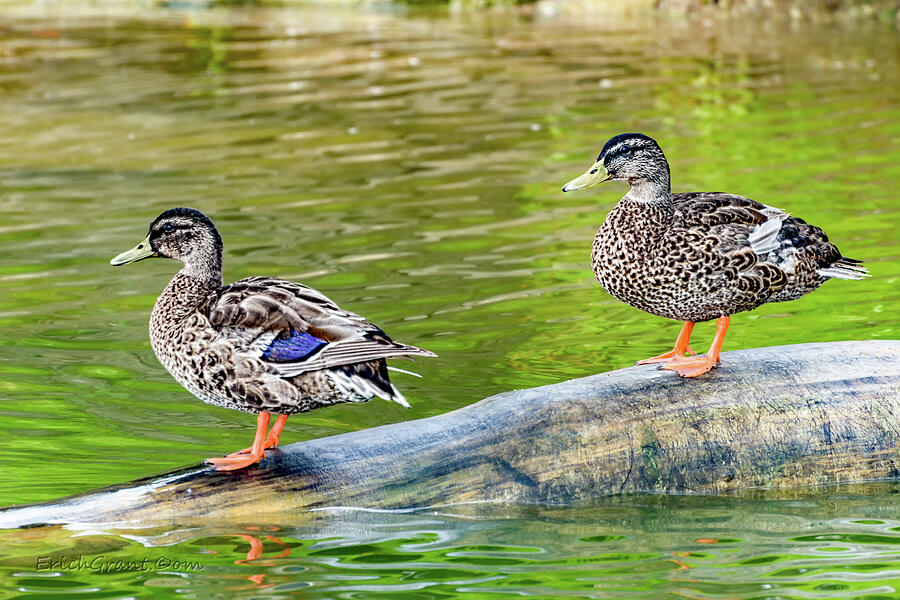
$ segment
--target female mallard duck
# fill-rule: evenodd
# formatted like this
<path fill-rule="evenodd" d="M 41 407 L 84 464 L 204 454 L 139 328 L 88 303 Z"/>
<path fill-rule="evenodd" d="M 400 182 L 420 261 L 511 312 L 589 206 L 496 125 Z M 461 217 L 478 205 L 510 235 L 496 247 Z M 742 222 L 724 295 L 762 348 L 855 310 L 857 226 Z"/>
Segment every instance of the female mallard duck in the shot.
<path fill-rule="evenodd" d="M 177 208 L 165 211 L 151 223 L 147 237 L 134 248 L 115 257 L 109 263 L 117 266 L 153 257 L 168 257 L 184 264 L 156 301 L 150 320 L 151 345 L 158 359 L 180 384 L 205 403 L 258 414 L 256 436 L 251 447 L 225 457 L 206 459 L 217 470 L 236 470 L 261 461 L 267 448 L 276 447 L 288 415 L 338 403 L 367 401 L 376 396 L 409 407 L 402 394 L 390 383 L 385 358 L 400 356 L 437 356 L 426 350 L 393 342 L 383 331 L 356 314 L 343 310 L 320 292 L 303 285 L 266 277 L 252 277 L 223 286 L 222 269 L 223 241 L 210 219 L 195 209 Z M 271 412 L 280 415 L 266 437 Z"/>
<path fill-rule="evenodd" d="M 779 209 L 740 196 L 716 192 L 671 194 L 669 164 L 656 141 L 640 133 L 627 133 L 610 138 L 589 171 L 563 186 L 563 192 L 587 188 L 609 180 L 626 180 L 632 188 L 610 212 L 593 241 L 591 263 L 597 279 L 607 292 L 624 302 L 652 314 L 685 322 L 672 351 L 639 362 L 638 364 L 663 363 L 662 368 L 673 370 L 683 377 L 694 377 L 709 371 L 719 362 L 722 343 L 732 314 L 753 309 L 765 303 L 793 300 L 811 292 L 830 278 L 860 279 L 868 275 L 860 261 L 844 257 L 821 230 Z M 685 353 L 697 354 L 687 345 L 695 322 L 717 319 L 717 332 L 706 356 L 686 357 Z"/>

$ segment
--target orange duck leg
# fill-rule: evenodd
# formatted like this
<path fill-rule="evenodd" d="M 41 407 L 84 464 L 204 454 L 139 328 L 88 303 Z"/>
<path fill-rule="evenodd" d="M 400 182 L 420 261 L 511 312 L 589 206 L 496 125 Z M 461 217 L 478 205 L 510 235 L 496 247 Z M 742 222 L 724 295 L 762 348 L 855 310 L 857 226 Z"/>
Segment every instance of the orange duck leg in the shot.
<path fill-rule="evenodd" d="M 686 357 L 674 358 L 664 364 L 661 368 L 676 371 L 681 377 L 696 377 L 709 371 L 716 366 L 720 359 L 720 352 L 730 321 L 730 317 L 726 316 L 717 319 L 716 324 L 716 334 L 708 352 L 705 356 Z"/>
<path fill-rule="evenodd" d="M 280 437 L 286 422 L 289 415 L 285 414 L 280 414 L 265 440 L 263 444 L 263 450 L 276 447 L 278 446 Z M 228 458 L 244 455 L 250 453 L 252 448 L 249 447 L 227 455 Z"/>
<path fill-rule="evenodd" d="M 646 359 L 637 362 L 638 365 L 666 362 L 675 359 L 684 358 L 686 353 L 693 355 L 697 354 L 689 345 L 689 341 L 695 322 L 684 322 L 674 347 L 671 351 Z"/>
<path fill-rule="evenodd" d="M 208 458 L 204 462 L 212 466 L 214 470 L 223 471 L 228 471 L 242 469 L 258 462 L 265 456 L 265 450 L 264 445 L 266 441 L 266 432 L 268 428 L 270 413 L 266 412 L 261 412 L 257 419 L 257 429 L 254 441 L 247 454 L 238 453 L 226 457 Z"/>

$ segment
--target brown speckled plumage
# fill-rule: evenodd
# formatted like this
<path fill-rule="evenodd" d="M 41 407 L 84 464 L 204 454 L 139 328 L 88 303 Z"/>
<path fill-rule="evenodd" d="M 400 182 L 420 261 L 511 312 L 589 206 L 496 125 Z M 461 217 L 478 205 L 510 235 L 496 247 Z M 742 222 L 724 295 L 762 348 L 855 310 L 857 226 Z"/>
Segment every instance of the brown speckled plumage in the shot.
<path fill-rule="evenodd" d="M 753 309 L 765 303 L 796 299 L 814 290 L 829 278 L 818 271 L 835 266 L 843 258 L 822 230 L 794 217 L 785 218 L 777 238 L 777 247 L 766 252 L 755 252 L 749 240 L 750 233 L 768 219 L 765 206 L 748 198 L 722 193 L 672 194 L 668 202 L 637 202 L 624 197 L 609 214 L 594 240 L 591 255 L 591 265 L 600 284 L 617 299 L 656 315 L 682 321 L 704 321 Z"/>
<path fill-rule="evenodd" d="M 356 314 L 343 310 L 318 291 L 303 285 L 268 277 L 253 277 L 223 286 L 221 271 L 222 242 L 210 220 L 193 209 L 173 209 L 161 214 L 151 226 L 148 240 L 155 254 L 183 260 L 185 267 L 174 276 L 156 302 L 150 320 L 150 340 L 156 356 L 177 381 L 201 400 L 215 405 L 253 413 L 294 414 L 337 403 L 366 401 L 377 396 L 409 406 L 389 380 L 385 359 L 399 355 L 435 356 L 429 351 L 392 341 L 383 331 Z M 267 353 L 281 341 L 289 340 L 296 335 L 316 346 L 307 354 L 295 351 L 294 360 L 273 360 Z"/>
<path fill-rule="evenodd" d="M 614 297 L 637 308 L 659 316 L 691 323 L 726 317 L 767 303 L 794 300 L 816 289 L 829 278 L 858 279 L 868 274 L 859 261 L 843 257 L 822 230 L 782 211 L 741 196 L 716 192 L 670 194 L 668 162 L 655 141 L 641 134 L 623 134 L 609 140 L 590 171 L 563 187 L 564 191 L 580 189 L 611 179 L 628 181 L 632 188 L 609 213 L 592 243 L 591 264 L 599 283 Z"/>

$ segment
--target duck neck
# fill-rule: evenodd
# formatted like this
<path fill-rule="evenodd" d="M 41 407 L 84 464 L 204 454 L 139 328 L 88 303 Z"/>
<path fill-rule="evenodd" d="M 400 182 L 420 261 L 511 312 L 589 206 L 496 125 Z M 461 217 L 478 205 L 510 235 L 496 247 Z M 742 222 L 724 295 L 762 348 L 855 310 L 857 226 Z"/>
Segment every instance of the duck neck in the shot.
<path fill-rule="evenodd" d="M 668 226 L 674 211 L 670 189 L 668 176 L 657 179 L 644 179 L 632 181 L 630 190 L 623 198 L 621 202 L 629 205 L 628 210 L 633 213 L 641 213 L 641 221 L 647 224 L 651 230 L 656 226 L 664 228 Z"/>
<path fill-rule="evenodd" d="M 671 191 L 669 178 L 667 173 L 652 179 L 638 179 L 629 181 L 631 188 L 625 197 L 636 202 L 671 204 Z"/>
<path fill-rule="evenodd" d="M 621 199 L 614 210 L 608 215 L 609 226 L 618 231 L 629 231 L 633 243 L 644 249 L 655 248 L 664 232 L 669 228 L 674 217 L 674 208 L 671 196 L 667 188 L 653 187 L 648 182 L 632 185 L 631 190 Z M 639 227 L 634 227 L 639 222 Z"/>
<path fill-rule="evenodd" d="M 221 288 L 223 283 L 221 265 L 221 257 L 218 262 L 210 261 L 201 264 L 188 262 L 170 281 L 158 298 L 151 315 L 151 330 L 166 330 L 172 325 L 179 323 L 195 312 L 197 308 L 208 298 L 211 293 Z"/>
<path fill-rule="evenodd" d="M 217 252 L 204 253 L 201 260 L 187 260 L 179 273 L 196 281 L 196 285 L 199 285 L 214 289 L 222 286 L 223 282 L 222 267 L 222 258 L 221 251 Z"/>

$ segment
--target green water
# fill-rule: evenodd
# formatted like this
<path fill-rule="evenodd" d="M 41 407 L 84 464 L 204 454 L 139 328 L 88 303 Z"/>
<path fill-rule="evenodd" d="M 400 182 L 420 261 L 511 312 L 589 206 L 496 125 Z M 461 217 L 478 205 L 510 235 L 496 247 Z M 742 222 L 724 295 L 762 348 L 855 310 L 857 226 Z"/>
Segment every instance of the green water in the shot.
<path fill-rule="evenodd" d="M 376 3 L 360 7 L 216 8 L 187 2 L 149 8 L 75 4 L 65 11 L 42 4 L 0 5 L 0 505 L 45 500 L 167 470 L 244 447 L 252 437 L 253 417 L 201 404 L 171 380 L 150 351 L 146 328 L 153 301 L 177 266 L 161 260 L 111 268 L 108 259 L 141 240 L 152 217 L 172 206 L 191 205 L 212 216 L 224 237 L 226 281 L 261 273 L 302 281 L 382 326 L 399 340 L 429 348 L 441 356 L 414 366 L 425 378 L 395 377 L 414 410 L 383 403 L 335 407 L 292 418 L 282 439 L 291 442 L 446 412 L 500 391 L 546 384 L 620 367 L 670 348 L 679 326 L 611 300 L 594 281 L 587 264 L 590 238 L 625 187 L 618 183 L 564 196 L 558 188 L 589 165 L 608 136 L 640 130 L 658 139 L 671 161 L 674 191 L 722 190 L 747 195 L 822 225 L 846 255 L 865 260 L 874 277 L 864 281 L 835 281 L 797 302 L 772 305 L 733 318 L 725 349 L 847 339 L 897 338 L 900 262 L 896 184 L 900 171 L 900 35 L 880 23 L 842 23 L 568 12 L 543 1 L 521 9 L 460 13 Z M 407 598 L 537 596 L 615 598 L 900 598 L 900 505 L 893 485 L 816 492 L 794 498 L 623 498 L 576 510 L 504 507 L 405 514 L 324 512 L 211 529 L 84 535 L 54 528 L 0 534 L 0 589 L 16 596 Z M 38 555 L 199 561 L 194 570 L 35 570 Z M 252 536 L 265 540 L 263 558 L 247 561 Z M 701 324 L 695 334 L 698 347 L 708 343 L 712 327 Z"/>
<path fill-rule="evenodd" d="M 864 486 L 779 500 L 755 498 L 639 497 L 604 499 L 591 508 L 461 507 L 402 514 L 335 510 L 295 516 L 292 521 L 217 528 L 131 531 L 117 536 L 90 534 L 73 537 L 67 532 L 50 529 L 0 532 L 9 584 L 22 597 L 171 597 L 198 598 L 506 598 L 511 597 L 629 599 L 685 598 L 702 599 L 864 598 L 869 600 L 897 598 L 900 587 L 900 521 L 898 517 L 897 485 Z M 75 561 L 77 567 L 61 572 L 43 567 L 53 560 Z M 259 551 L 247 559 L 255 544 Z"/>

